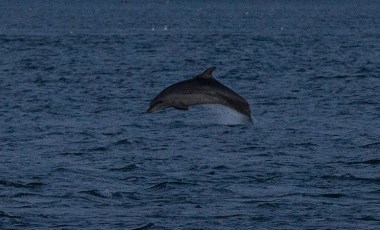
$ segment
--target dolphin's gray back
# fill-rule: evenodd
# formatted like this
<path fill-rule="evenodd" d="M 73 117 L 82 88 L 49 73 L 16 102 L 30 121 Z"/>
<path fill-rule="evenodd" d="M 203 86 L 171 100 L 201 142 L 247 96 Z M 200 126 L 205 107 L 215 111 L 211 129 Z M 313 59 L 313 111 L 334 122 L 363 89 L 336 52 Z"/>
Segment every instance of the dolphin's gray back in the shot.
<path fill-rule="evenodd" d="M 195 77 L 195 78 L 179 82 L 172 85 L 168 87 L 161 92 L 156 97 L 152 102 L 156 100 L 164 98 L 169 101 L 171 100 L 175 101 L 182 100 L 187 106 L 203 104 L 221 104 L 232 108 L 242 113 L 250 116 L 250 111 L 249 106 L 245 99 L 229 88 L 224 85 L 213 78 L 207 78 Z"/>

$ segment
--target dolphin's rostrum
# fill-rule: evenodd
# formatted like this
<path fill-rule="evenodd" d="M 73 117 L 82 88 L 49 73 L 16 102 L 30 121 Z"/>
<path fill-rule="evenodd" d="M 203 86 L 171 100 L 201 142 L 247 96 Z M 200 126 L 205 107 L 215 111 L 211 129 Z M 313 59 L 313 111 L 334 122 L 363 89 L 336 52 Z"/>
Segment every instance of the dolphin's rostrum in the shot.
<path fill-rule="evenodd" d="M 205 104 L 220 104 L 228 107 L 242 114 L 246 115 L 251 122 L 251 114 L 249 105 L 245 99 L 212 77 L 212 73 L 217 67 L 210 67 L 201 74 L 191 79 L 176 83 L 168 87 L 158 94 L 151 102 L 148 112 L 153 112 L 167 108 L 173 107 L 182 110 L 188 110 L 189 106 Z"/>

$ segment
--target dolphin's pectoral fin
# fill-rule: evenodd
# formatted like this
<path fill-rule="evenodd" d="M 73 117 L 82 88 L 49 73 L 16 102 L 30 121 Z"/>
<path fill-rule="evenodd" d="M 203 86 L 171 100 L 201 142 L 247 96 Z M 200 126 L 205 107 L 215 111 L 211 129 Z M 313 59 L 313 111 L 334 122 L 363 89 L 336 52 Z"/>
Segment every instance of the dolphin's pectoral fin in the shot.
<path fill-rule="evenodd" d="M 188 110 L 189 108 L 187 105 L 181 102 L 176 102 L 178 103 L 174 103 L 172 106 L 177 109 L 182 110 Z"/>

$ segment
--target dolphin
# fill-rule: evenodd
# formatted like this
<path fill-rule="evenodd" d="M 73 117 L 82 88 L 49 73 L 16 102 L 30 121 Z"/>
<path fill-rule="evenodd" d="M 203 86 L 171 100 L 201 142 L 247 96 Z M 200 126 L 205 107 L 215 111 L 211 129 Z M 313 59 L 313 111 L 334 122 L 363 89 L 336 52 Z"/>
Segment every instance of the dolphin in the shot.
<path fill-rule="evenodd" d="M 150 106 L 147 112 L 153 112 L 172 107 L 181 110 L 188 110 L 189 106 L 207 104 L 220 104 L 230 108 L 248 117 L 252 123 L 250 107 L 246 100 L 241 96 L 229 88 L 218 81 L 212 76 L 212 73 L 217 67 L 210 67 L 202 73 L 191 79 L 182 81 L 169 86 L 162 91 L 151 101 Z"/>

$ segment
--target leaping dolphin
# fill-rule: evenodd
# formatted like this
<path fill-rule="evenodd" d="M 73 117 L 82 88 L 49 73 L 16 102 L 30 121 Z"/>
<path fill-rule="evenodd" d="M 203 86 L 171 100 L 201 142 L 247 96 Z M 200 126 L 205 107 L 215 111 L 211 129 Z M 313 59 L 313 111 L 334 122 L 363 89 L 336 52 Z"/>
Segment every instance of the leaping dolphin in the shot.
<path fill-rule="evenodd" d="M 218 81 L 212 76 L 212 73 L 217 67 L 210 67 L 202 73 L 191 79 L 182 81 L 174 84 L 168 87 L 161 92 L 151 101 L 150 106 L 147 112 L 153 112 L 172 107 L 181 110 L 188 110 L 189 106 L 205 104 L 220 104 L 228 107 L 248 117 L 252 122 L 250 109 L 249 105 L 245 99 L 235 92 Z"/>

